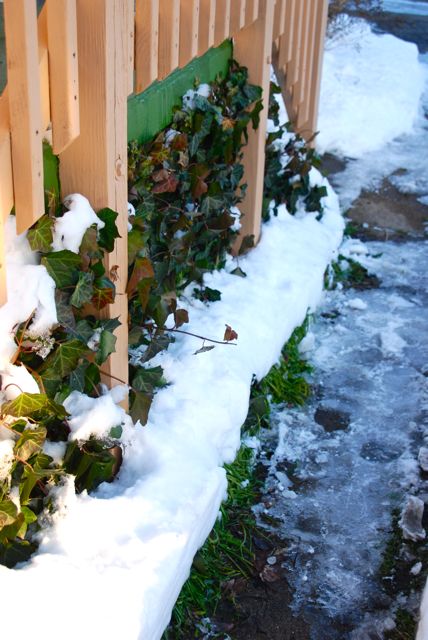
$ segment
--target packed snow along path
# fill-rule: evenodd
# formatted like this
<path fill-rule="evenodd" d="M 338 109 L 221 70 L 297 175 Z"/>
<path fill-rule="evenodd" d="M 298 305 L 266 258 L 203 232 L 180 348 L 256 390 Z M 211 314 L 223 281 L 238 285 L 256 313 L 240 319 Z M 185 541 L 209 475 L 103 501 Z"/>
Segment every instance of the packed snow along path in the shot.
<path fill-rule="evenodd" d="M 417 461 L 419 447 L 428 436 L 428 276 L 428 241 L 401 244 L 385 243 L 367 243 L 370 256 L 363 256 L 363 261 L 381 280 L 380 288 L 328 292 L 304 346 L 315 346 L 308 356 L 315 368 L 313 399 L 302 409 L 277 408 L 273 413 L 273 432 L 267 432 L 263 446 L 266 451 L 276 443 L 273 457 L 269 463 L 268 495 L 273 504 L 271 508 L 260 505 L 261 510 L 280 520 L 282 536 L 289 541 L 286 566 L 294 595 L 294 610 L 311 624 L 312 640 L 381 637 L 391 624 L 391 617 L 385 609 L 371 617 L 370 611 L 386 606 L 378 573 L 390 529 L 392 509 L 402 506 L 405 495 L 412 492 L 421 481 Z M 352 240 L 344 250 L 364 251 L 364 245 Z M 363 635 L 367 634 L 375 629 L 379 635 Z"/>

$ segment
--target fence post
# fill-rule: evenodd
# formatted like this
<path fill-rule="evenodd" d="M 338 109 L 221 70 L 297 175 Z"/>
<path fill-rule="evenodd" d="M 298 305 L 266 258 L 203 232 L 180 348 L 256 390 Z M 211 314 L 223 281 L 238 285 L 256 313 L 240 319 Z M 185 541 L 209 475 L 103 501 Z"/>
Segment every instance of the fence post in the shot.
<path fill-rule="evenodd" d="M 241 239 L 247 235 L 254 235 L 256 243 L 259 240 L 260 232 L 263 192 L 265 157 L 265 142 L 269 99 L 271 54 L 272 44 L 274 9 L 274 0 L 260 0 L 259 13 L 258 19 L 235 36 L 234 45 L 234 56 L 236 60 L 247 67 L 249 72 L 249 81 L 253 84 L 261 86 L 263 90 L 263 101 L 264 107 L 260 114 L 260 123 L 258 129 L 254 132 L 250 127 L 248 133 L 248 143 L 244 150 L 244 157 L 243 162 L 245 171 L 244 180 L 248 185 L 245 199 L 240 206 L 244 216 L 242 220 Z"/>
<path fill-rule="evenodd" d="M 44 212 L 42 139 L 43 135 L 39 75 L 39 64 L 36 4 L 22 0 L 4 0 L 4 15 L 7 50 L 9 112 L 12 148 L 12 159 L 14 174 L 14 195 L 17 230 L 19 234 L 29 228 Z"/>
<path fill-rule="evenodd" d="M 79 61 L 80 113 L 80 136 L 60 155 L 60 175 L 63 195 L 79 192 L 88 198 L 95 210 L 105 207 L 110 207 L 119 213 L 117 221 L 120 237 L 116 240 L 114 250 L 106 259 L 106 271 L 116 274 L 116 302 L 106 308 L 109 317 L 120 317 L 121 325 L 115 332 L 117 337 L 116 350 L 104 367 L 108 373 L 126 382 L 128 378 L 128 314 L 126 290 L 127 276 L 127 98 L 129 82 L 129 52 L 128 21 L 131 13 L 128 4 L 134 0 L 77 0 L 77 14 Z M 107 377 L 105 381 L 110 384 L 111 380 Z"/>

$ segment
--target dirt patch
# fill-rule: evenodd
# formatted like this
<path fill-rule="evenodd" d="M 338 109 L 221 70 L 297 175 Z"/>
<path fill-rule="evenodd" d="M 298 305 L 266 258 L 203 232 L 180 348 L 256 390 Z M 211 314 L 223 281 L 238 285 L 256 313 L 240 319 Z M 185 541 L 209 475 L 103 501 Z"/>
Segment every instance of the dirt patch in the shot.
<path fill-rule="evenodd" d="M 428 220 L 428 207 L 418 201 L 415 195 L 402 193 L 385 178 L 378 191 L 372 192 L 363 191 L 347 213 L 350 219 L 360 225 L 369 225 L 370 234 L 378 239 L 389 239 L 393 236 L 410 234 L 415 235 L 422 235 L 425 229 L 424 225 Z"/>
<path fill-rule="evenodd" d="M 268 543 L 263 539 L 263 549 L 256 550 L 255 573 L 253 578 L 249 580 L 242 579 L 231 581 L 231 585 L 226 585 L 225 595 L 216 613 L 215 622 L 217 629 L 226 633 L 234 640 L 310 640 L 310 629 L 301 617 L 295 618 L 290 608 L 292 596 L 286 577 L 286 571 L 282 566 L 282 557 L 285 550 L 280 546 L 285 543 L 271 537 Z"/>

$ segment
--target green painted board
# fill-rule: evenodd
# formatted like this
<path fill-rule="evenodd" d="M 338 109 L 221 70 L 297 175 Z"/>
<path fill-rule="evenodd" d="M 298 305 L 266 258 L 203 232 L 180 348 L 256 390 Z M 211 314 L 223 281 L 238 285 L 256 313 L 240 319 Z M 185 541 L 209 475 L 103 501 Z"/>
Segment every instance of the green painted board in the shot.
<path fill-rule="evenodd" d="M 219 73 L 226 75 L 229 61 L 232 56 L 232 42 L 228 40 L 218 47 L 210 49 L 206 54 L 191 61 L 186 67 L 176 70 L 161 82 L 157 81 L 140 94 L 131 96 L 128 100 L 128 141 L 137 140 L 141 143 L 149 140 L 171 123 L 173 106 L 181 106 L 181 98 L 185 92 L 193 87 L 196 79 L 202 83 L 208 83 L 213 81 Z"/>

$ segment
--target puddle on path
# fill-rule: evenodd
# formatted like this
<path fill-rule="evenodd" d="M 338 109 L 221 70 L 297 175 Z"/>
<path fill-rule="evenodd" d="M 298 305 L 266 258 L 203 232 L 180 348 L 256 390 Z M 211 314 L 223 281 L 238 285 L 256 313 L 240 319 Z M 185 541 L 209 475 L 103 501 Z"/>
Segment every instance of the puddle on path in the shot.
<path fill-rule="evenodd" d="M 406 494 L 428 489 L 427 483 L 421 479 L 416 459 L 419 448 L 428 437 L 428 241 L 402 243 L 367 243 L 369 253 L 380 257 L 365 257 L 364 262 L 381 280 L 381 288 L 362 291 L 349 290 L 328 292 L 312 329 L 313 350 L 307 355 L 314 366 L 315 397 L 302 409 L 274 408 L 272 418 L 272 429 L 263 435 L 263 450 L 272 452 L 266 498 L 257 509 L 280 520 L 280 535 L 289 542 L 284 564 L 293 594 L 292 610 L 310 624 L 312 640 L 331 640 L 347 638 L 381 638 L 391 621 L 388 612 L 391 602 L 380 587 L 379 570 L 385 546 L 390 534 L 392 509 L 401 507 Z"/>

